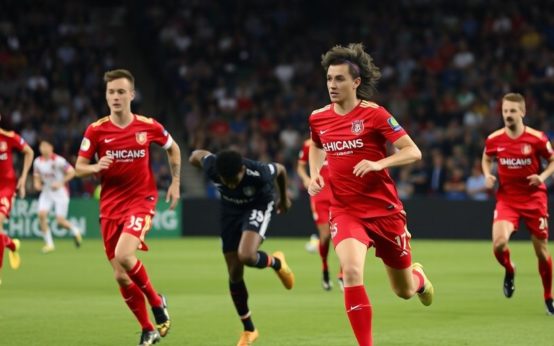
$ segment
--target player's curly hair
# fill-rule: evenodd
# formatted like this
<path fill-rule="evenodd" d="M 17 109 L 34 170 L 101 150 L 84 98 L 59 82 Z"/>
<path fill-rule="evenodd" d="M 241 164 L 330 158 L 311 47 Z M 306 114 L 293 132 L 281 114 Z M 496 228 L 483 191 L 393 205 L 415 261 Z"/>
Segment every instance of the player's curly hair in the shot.
<path fill-rule="evenodd" d="M 364 47 L 362 43 L 350 43 L 346 48 L 338 44 L 322 55 L 321 65 L 326 72 L 331 65 L 347 64 L 351 75 L 354 79 L 360 77 L 361 82 L 356 91 L 357 98 L 364 100 L 369 100 L 376 90 L 376 85 L 381 76 L 380 69 L 373 63 L 373 59 L 368 53 L 364 51 Z"/>
<path fill-rule="evenodd" d="M 225 179 L 231 179 L 237 176 L 241 170 L 243 165 L 242 156 L 239 152 L 232 150 L 223 150 L 216 155 L 215 165 L 216 173 Z"/>

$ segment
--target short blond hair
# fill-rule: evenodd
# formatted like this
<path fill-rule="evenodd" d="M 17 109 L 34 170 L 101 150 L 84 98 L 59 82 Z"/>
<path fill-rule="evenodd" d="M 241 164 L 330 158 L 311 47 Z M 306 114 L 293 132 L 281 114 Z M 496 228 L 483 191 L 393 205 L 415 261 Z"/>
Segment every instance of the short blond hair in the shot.
<path fill-rule="evenodd" d="M 524 114 L 526 111 L 525 99 L 523 95 L 519 93 L 508 93 L 504 95 L 502 101 L 507 101 L 519 103 Z"/>
<path fill-rule="evenodd" d="M 130 83 L 133 90 L 134 88 L 134 84 L 135 80 L 134 77 L 131 72 L 125 69 L 114 69 L 116 70 L 112 70 L 105 72 L 103 79 L 105 83 L 107 83 L 117 79 L 124 78 L 128 80 Z"/>

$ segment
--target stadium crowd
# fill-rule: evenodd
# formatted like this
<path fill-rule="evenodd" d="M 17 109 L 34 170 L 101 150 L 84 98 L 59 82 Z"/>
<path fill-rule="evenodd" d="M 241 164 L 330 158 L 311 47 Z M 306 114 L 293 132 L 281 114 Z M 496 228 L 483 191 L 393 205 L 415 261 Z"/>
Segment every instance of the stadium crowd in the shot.
<path fill-rule="evenodd" d="M 505 92 L 516 91 L 526 95 L 527 124 L 554 137 L 554 4 L 547 1 L 471 1 L 455 3 L 429 0 L 359 3 L 336 10 L 336 2 L 322 1 L 315 7 L 311 2 L 278 0 L 227 2 L 208 0 L 175 0 L 154 3 L 139 1 L 121 17 L 142 38 L 138 43 L 167 97 L 175 103 L 176 115 L 183 126 L 185 152 L 200 147 L 215 152 L 230 145 L 240 148 L 245 156 L 258 160 L 282 162 L 293 173 L 298 151 L 309 132 L 307 118 L 312 111 L 328 103 L 324 72 L 320 65 L 320 55 L 336 43 L 363 42 L 383 72 L 375 100 L 386 107 L 412 136 L 425 155 L 422 162 L 394 172 L 401 198 L 434 195 L 454 199 L 487 199 L 479 163 L 486 135 L 501 126 L 500 99 Z M 55 138 L 58 152 L 73 162 L 86 124 L 106 109 L 101 78 L 104 71 L 117 66 L 117 41 L 100 25 L 95 25 L 84 5 L 76 3 L 32 5 L 9 0 L 0 13 L 0 111 L 8 116 L 2 127 L 17 130 L 35 149 L 37 137 L 48 135 Z M 91 186 L 75 180 L 74 194 L 91 193 Z M 164 166 L 153 158 L 156 174 L 164 175 Z"/>

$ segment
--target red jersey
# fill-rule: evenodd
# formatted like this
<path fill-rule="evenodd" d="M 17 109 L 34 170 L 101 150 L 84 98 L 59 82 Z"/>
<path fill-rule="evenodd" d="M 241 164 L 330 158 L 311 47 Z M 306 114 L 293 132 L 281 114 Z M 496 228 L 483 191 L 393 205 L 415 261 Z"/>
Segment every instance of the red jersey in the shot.
<path fill-rule="evenodd" d="M 0 128 L 0 180 L 2 183 L 2 185 L 7 184 L 14 184 L 14 188 L 17 180 L 15 171 L 13 165 L 13 151 L 16 150 L 21 152 L 26 144 L 25 140 L 13 131 L 6 131 Z"/>
<path fill-rule="evenodd" d="M 539 186 L 530 186 L 527 177 L 534 174 L 540 174 L 542 170 L 541 163 L 541 158 L 548 160 L 554 155 L 550 142 L 543 132 L 525 126 L 524 133 L 515 139 L 510 138 L 507 134 L 505 129 L 498 130 L 489 135 L 485 144 L 485 152 L 487 156 L 495 157 L 498 165 L 498 171 L 499 187 L 496 194 L 498 200 L 502 199 L 508 202 L 523 203 L 539 199 L 546 204 L 546 187 L 544 183 Z"/>
<path fill-rule="evenodd" d="M 173 141 L 171 137 L 161 124 L 151 118 L 133 114 L 133 121 L 125 127 L 121 128 L 112 123 L 108 116 L 102 118 L 88 126 L 81 144 L 79 155 L 90 160 L 95 156 L 99 158 L 106 156 L 111 156 L 113 161 L 109 168 L 100 172 L 101 183 L 100 218 L 114 219 L 124 216 L 127 210 L 140 207 L 146 204 L 153 205 L 157 199 L 157 192 L 156 183 L 150 166 L 149 149 L 151 143 L 155 143 L 167 149 L 172 145 Z"/>
<path fill-rule="evenodd" d="M 311 129 L 311 137 L 314 143 L 326 152 L 329 170 L 329 180 L 332 194 L 331 209 L 331 214 L 347 213 L 362 218 L 369 218 L 389 215 L 400 212 L 403 208 L 392 179 L 386 169 L 376 172 L 370 172 L 363 177 L 357 177 L 353 174 L 354 166 L 364 159 L 375 161 L 385 158 L 387 154 L 386 141 L 393 143 L 407 133 L 396 121 L 393 116 L 382 107 L 372 102 L 362 100 L 352 111 L 344 115 L 335 114 L 333 103 L 311 113 L 309 120 Z"/>

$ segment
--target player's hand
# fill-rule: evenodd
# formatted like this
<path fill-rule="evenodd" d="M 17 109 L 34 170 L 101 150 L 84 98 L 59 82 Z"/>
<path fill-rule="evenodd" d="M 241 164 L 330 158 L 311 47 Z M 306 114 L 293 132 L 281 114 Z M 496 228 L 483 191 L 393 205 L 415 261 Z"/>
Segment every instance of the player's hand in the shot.
<path fill-rule="evenodd" d="M 495 184 L 497 179 L 496 178 L 494 175 L 486 175 L 485 178 L 485 186 L 487 189 L 491 189 L 493 188 Z"/>
<path fill-rule="evenodd" d="M 325 185 L 325 183 L 323 179 L 320 175 L 317 176 L 312 178 L 308 187 L 308 191 L 309 195 L 314 196 L 318 194 L 322 189 Z"/>
<path fill-rule="evenodd" d="M 308 178 L 304 178 L 306 179 L 302 179 L 302 182 L 305 189 L 308 190 L 311 180 Z"/>
<path fill-rule="evenodd" d="M 99 160 L 95 166 L 95 172 L 97 173 L 108 168 L 113 162 L 113 158 L 109 156 L 104 156 Z"/>
<path fill-rule="evenodd" d="M 63 186 L 63 182 L 56 181 L 51 184 L 51 188 L 54 190 L 56 190 L 62 187 Z"/>
<path fill-rule="evenodd" d="M 543 182 L 543 181 L 539 175 L 535 174 L 525 177 L 529 180 L 529 185 L 532 186 L 540 186 Z"/>
<path fill-rule="evenodd" d="M 26 181 L 26 177 L 20 177 L 17 182 L 16 188 L 19 192 L 19 197 L 21 198 L 25 198 L 26 194 L 26 189 L 25 185 Z"/>
<path fill-rule="evenodd" d="M 363 159 L 365 160 L 362 160 L 354 167 L 353 174 L 358 177 L 362 177 L 366 175 L 368 173 L 374 171 L 380 171 L 383 169 L 382 165 L 377 162 Z"/>
<path fill-rule="evenodd" d="M 288 196 L 284 199 L 280 199 L 278 203 L 277 210 L 277 212 L 278 214 L 285 213 L 289 210 L 292 204 L 292 203 L 289 197 Z"/>
<path fill-rule="evenodd" d="M 180 198 L 180 184 L 177 182 L 172 182 L 169 187 L 166 196 L 166 202 L 171 202 L 169 208 L 171 210 L 173 210 L 176 206 Z"/>

